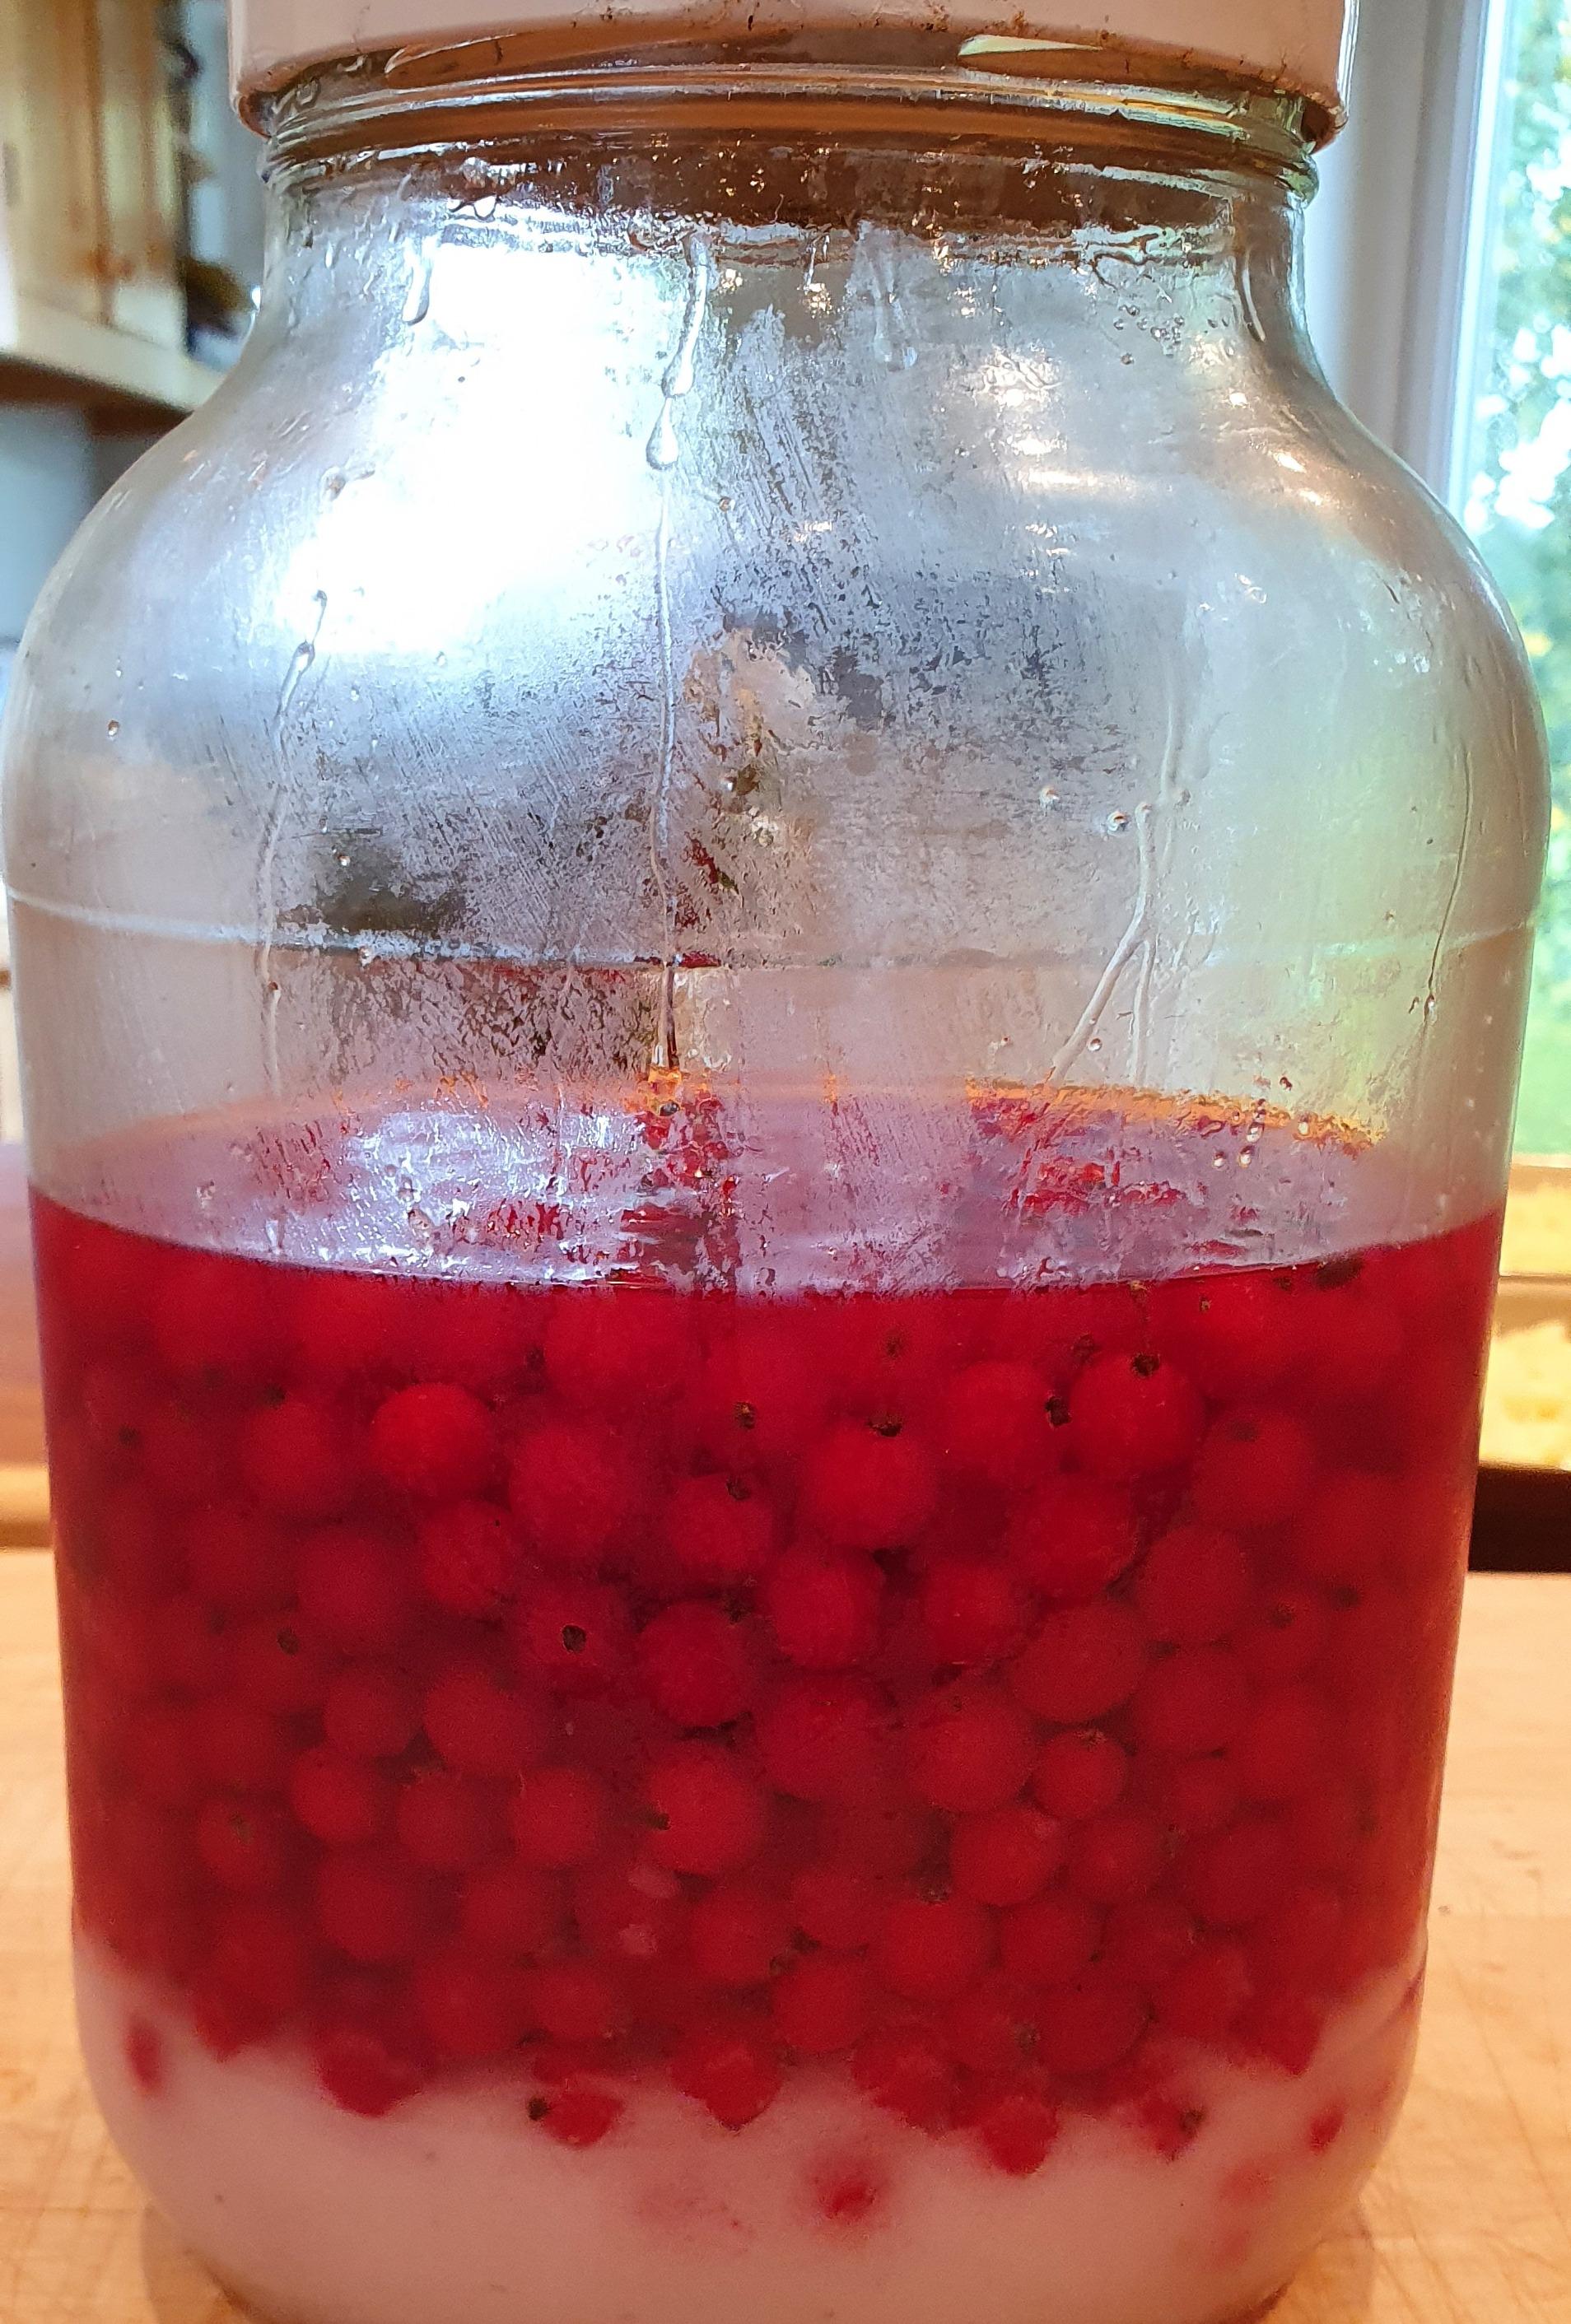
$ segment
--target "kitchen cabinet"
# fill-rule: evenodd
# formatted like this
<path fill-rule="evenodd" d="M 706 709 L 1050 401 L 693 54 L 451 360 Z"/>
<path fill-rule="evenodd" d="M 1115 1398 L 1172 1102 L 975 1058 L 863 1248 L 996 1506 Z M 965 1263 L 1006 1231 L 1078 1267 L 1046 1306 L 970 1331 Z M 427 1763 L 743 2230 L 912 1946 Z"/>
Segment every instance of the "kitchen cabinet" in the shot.
<path fill-rule="evenodd" d="M 0 397 L 13 401 L 71 400 L 111 418 L 184 411 L 201 401 L 217 376 L 189 355 L 180 264 L 181 189 L 159 0 L 0 0 L 0 139 L 4 201 L 0 216 Z"/>

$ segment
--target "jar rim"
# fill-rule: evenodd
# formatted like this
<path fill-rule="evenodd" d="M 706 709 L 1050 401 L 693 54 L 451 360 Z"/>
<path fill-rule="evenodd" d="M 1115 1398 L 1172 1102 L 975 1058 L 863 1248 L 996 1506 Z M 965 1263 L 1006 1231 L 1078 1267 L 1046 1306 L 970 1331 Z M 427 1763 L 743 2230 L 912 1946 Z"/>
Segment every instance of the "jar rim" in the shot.
<path fill-rule="evenodd" d="M 824 134 L 836 115 L 876 116 L 880 129 L 927 127 L 940 145 L 973 135 L 1062 150 L 1098 126 L 1193 141 L 1210 168 L 1245 165 L 1313 189 L 1316 124 L 1306 100 L 1261 84 L 1191 69 L 1165 76 L 1151 56 L 1139 60 L 1139 78 L 1109 71 L 1108 51 L 1024 41 L 940 39 L 941 55 L 921 54 L 927 42 L 904 36 L 894 52 L 887 42 L 840 43 L 837 55 L 799 41 L 756 45 L 673 43 L 549 54 L 520 61 L 495 60 L 496 42 L 413 58 L 407 51 L 360 56 L 312 70 L 256 100 L 252 122 L 269 141 L 268 171 L 365 152 L 477 143 L 572 125 L 591 133 L 626 125 L 629 114 L 701 131 L 710 120 L 723 136 L 814 125 Z M 493 69 L 479 69 L 478 46 L 494 58 Z"/>

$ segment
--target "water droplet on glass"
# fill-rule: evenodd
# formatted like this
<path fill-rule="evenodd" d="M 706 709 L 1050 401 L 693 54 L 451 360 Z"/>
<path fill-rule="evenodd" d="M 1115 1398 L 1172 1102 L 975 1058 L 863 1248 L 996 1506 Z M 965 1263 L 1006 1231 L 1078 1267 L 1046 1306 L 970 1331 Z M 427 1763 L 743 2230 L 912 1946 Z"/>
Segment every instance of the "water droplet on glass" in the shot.
<path fill-rule="evenodd" d="M 1241 1169 L 1251 1167 L 1254 1157 L 1252 1151 L 1246 1147 L 1237 1154 L 1237 1165 Z"/>
<path fill-rule="evenodd" d="M 1099 1053 L 1103 1045 L 1100 1036 L 1093 1035 L 1086 1043 L 1087 1049 L 1093 1053 Z"/>
<path fill-rule="evenodd" d="M 1045 786 L 1039 791 L 1039 804 L 1045 808 L 1051 808 L 1060 803 L 1060 794 L 1050 786 Z"/>
<path fill-rule="evenodd" d="M 108 737 L 112 740 L 116 738 L 120 732 L 120 721 L 111 718 L 107 723 L 106 731 Z"/>
<path fill-rule="evenodd" d="M 1106 829 L 1110 835 L 1115 835 L 1128 829 L 1131 818 L 1128 813 L 1123 810 L 1114 810 L 1109 814 L 1106 819 Z"/>
<path fill-rule="evenodd" d="M 663 404 L 646 447 L 646 459 L 650 467 L 657 473 L 668 472 L 676 466 L 679 458 L 679 444 L 670 415 L 669 404 Z"/>

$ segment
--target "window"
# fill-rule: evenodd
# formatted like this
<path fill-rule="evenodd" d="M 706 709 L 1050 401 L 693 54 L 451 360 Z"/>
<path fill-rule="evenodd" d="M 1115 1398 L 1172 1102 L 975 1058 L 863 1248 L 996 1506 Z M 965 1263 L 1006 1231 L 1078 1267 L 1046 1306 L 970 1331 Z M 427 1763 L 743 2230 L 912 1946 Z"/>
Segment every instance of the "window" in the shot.
<path fill-rule="evenodd" d="M 1473 346 L 1461 349 L 1459 404 L 1452 484 L 1453 502 L 1511 603 L 1532 657 L 1548 726 L 1554 787 L 1548 877 L 1541 916 L 1518 1130 L 1518 1154 L 1571 1156 L 1571 0 L 1503 0 L 1502 51 L 1487 178 L 1476 208 L 1475 264 L 1480 281 Z"/>

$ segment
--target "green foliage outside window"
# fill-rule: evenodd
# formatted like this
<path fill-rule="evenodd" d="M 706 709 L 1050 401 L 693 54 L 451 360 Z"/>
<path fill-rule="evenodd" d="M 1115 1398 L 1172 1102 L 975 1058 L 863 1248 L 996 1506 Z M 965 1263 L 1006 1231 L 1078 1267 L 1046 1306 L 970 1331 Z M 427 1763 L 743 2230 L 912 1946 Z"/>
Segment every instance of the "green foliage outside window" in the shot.
<path fill-rule="evenodd" d="M 1506 595 L 1524 634 L 1542 695 L 1550 742 L 1554 792 L 1548 876 L 1540 923 L 1517 1142 L 1520 1154 L 1571 1154 L 1571 0 L 1514 0 L 1490 218 L 1478 398 L 1463 423 L 1469 428 L 1465 521 Z"/>

